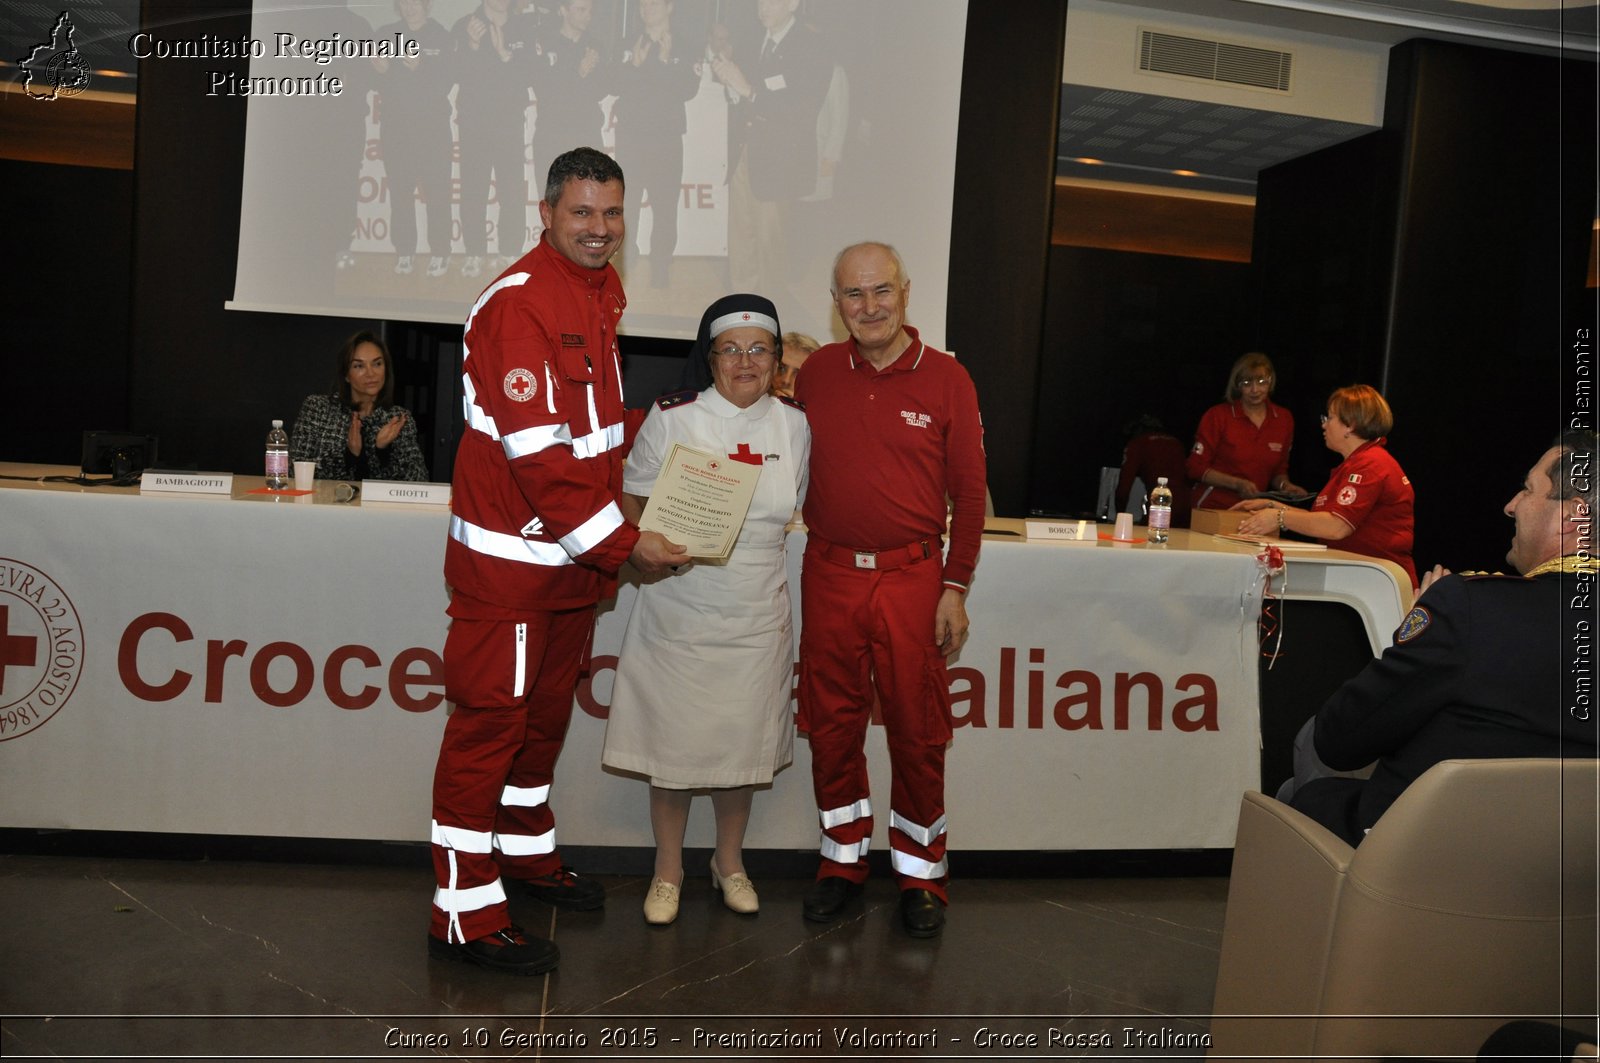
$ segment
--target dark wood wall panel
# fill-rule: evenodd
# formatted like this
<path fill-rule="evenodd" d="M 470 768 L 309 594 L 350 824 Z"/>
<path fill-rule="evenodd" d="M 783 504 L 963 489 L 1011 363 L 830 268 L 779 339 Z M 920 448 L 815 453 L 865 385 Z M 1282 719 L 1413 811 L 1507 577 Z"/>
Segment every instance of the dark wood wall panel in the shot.
<path fill-rule="evenodd" d="M 1230 365 L 1250 347 L 1255 324 L 1249 312 L 1250 266 L 1245 264 L 1074 247 L 1055 247 L 1051 251 L 1034 443 L 1031 452 L 1028 508 L 1089 515 L 1097 497 L 1099 470 L 1104 465 L 1120 465 L 1125 425 L 1145 412 L 1159 416 L 1170 431 L 1188 441 L 1204 409 L 1220 400 Z M 1280 385 L 1280 396 L 1297 394 L 1294 380 L 1286 378 Z"/>
<path fill-rule="evenodd" d="M 1417 40 L 1392 52 L 1383 131 L 1266 171 L 1258 186 L 1256 251 L 1263 343 L 1284 365 L 1299 368 L 1318 393 L 1360 381 L 1381 388 L 1396 412 L 1391 448 L 1417 488 L 1417 566 L 1494 567 L 1501 563 L 1512 529 L 1500 511 L 1529 465 L 1560 426 L 1564 338 L 1593 317 L 1582 295 L 1593 220 L 1593 64 L 1566 64 L 1548 57 Z M 1301 418 L 1296 450 L 1321 449 L 1314 419 Z"/>
<path fill-rule="evenodd" d="M 262 443 L 272 417 L 291 422 L 306 394 L 324 388 L 338 343 L 359 327 L 378 327 L 376 322 L 326 317 L 228 311 L 223 304 L 232 297 L 238 242 L 246 98 L 206 95 L 204 67 L 246 72 L 247 60 L 218 60 L 205 64 L 158 60 L 141 62 L 137 146 L 137 236 L 134 263 L 135 298 L 131 414 L 137 424 L 159 426 L 163 462 L 250 472 L 260 464 Z M 184 0 L 145 0 L 141 14 L 144 25 L 183 25 L 187 34 L 239 39 L 251 33 L 247 1 L 215 6 L 199 15 Z"/>
<path fill-rule="evenodd" d="M 1 359 L 6 415 L 0 418 L 0 460 L 77 463 L 84 428 L 130 429 L 128 408 L 131 235 L 134 181 L 131 171 L 0 160 L 0 186 L 12 191 L 4 236 L 12 252 L 0 294 L 0 319 L 5 320 L 7 348 Z M 33 104 L 19 98 L 6 100 L 9 108 Z"/>
<path fill-rule="evenodd" d="M 1054 183 L 1056 115 L 1059 103 L 1067 4 L 1058 0 L 1016 0 L 1003 4 L 969 4 L 956 162 L 946 341 L 974 377 L 984 418 L 989 482 L 997 513 L 1024 512 L 1039 372 Z"/>

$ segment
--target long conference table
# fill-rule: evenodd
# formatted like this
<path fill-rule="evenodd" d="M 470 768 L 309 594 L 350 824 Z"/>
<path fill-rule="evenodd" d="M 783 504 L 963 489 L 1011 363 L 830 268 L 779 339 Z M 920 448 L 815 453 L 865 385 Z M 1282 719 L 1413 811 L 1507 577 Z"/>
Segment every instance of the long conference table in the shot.
<path fill-rule="evenodd" d="M 432 767 L 447 711 L 440 660 L 447 624 L 442 566 L 448 507 L 337 500 L 332 482 L 300 496 L 261 493 L 261 477 L 235 477 L 231 496 L 182 495 L 42 482 L 77 470 L 0 463 L 0 646 L 0 827 L 415 841 L 428 837 Z M 949 669 L 955 724 L 946 784 L 952 845 L 968 851 L 1230 848 L 1240 793 L 1259 784 L 1258 622 L 1266 581 L 1254 548 L 1176 529 L 1165 546 L 1026 540 L 1023 520 L 991 518 L 968 604 L 972 635 Z M 650 847 L 645 783 L 599 766 L 614 667 L 637 586 L 626 581 L 598 615 L 592 674 L 583 681 L 552 795 L 563 844 Z M 1410 605 L 1410 585 L 1397 565 L 1335 551 L 1288 551 L 1288 573 L 1271 587 L 1290 616 L 1297 600 L 1337 601 L 1356 610 L 1377 654 Z M 755 849 L 810 850 L 818 841 L 807 745 L 802 735 L 793 762 L 756 801 L 746 844 Z M 881 846 L 890 789 L 881 729 L 874 726 L 867 742 Z M 803 532 L 787 542 L 797 626 Z M 696 805 L 688 843 L 711 844 L 711 812 Z"/>

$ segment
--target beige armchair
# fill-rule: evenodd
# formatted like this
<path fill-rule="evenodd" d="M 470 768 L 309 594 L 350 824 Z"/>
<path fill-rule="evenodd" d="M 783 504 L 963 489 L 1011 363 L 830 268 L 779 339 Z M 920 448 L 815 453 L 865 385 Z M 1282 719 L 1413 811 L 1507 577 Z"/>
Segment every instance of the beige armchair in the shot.
<path fill-rule="evenodd" d="M 1395 802 L 1356 850 L 1294 809 L 1256 792 L 1243 795 L 1215 996 L 1210 1057 L 1378 1059 L 1403 1055 L 1473 1058 L 1488 1034 L 1511 1018 L 1543 1018 L 1595 1033 L 1597 935 L 1596 844 L 1600 763 L 1593 759 L 1449 760 L 1430 769 Z"/>

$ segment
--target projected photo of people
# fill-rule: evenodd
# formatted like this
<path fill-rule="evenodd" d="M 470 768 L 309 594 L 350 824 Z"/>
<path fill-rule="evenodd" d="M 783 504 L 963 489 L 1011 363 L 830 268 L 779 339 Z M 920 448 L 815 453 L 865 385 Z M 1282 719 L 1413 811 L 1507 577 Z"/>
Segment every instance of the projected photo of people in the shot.
<path fill-rule="evenodd" d="M 684 183 L 684 143 L 687 126 L 685 104 L 699 92 L 700 82 L 696 71 L 694 39 L 674 34 L 673 0 L 638 0 L 638 30 L 616 68 L 614 82 L 617 98 L 611 109 L 617 160 L 626 175 L 625 212 L 635 231 L 634 247 L 644 226 L 638 219 L 641 206 L 647 199 L 650 205 L 648 283 L 655 288 L 666 288 L 670 282 L 670 265 L 677 248 L 680 191 Z"/>
<path fill-rule="evenodd" d="M 738 57 L 712 61 L 713 72 L 735 99 L 730 108 L 729 247 L 730 286 L 735 289 L 769 292 L 782 308 L 789 289 L 792 262 L 789 238 L 795 227 L 794 205 L 801 197 L 815 192 L 817 172 L 817 123 L 835 66 L 817 30 L 798 19 L 799 0 L 756 0 L 757 14 L 763 31 L 759 41 L 740 54 L 750 56 L 741 63 Z"/>
<path fill-rule="evenodd" d="M 512 0 L 482 0 L 481 6 L 459 19 L 453 28 L 457 90 L 455 102 L 459 152 L 459 206 L 464 254 L 460 269 L 463 278 L 478 279 L 487 270 L 491 278 L 522 253 L 525 242 L 529 193 L 526 122 L 537 42 L 536 23 Z M 496 220 L 488 217 L 492 174 L 494 197 L 500 207 Z M 485 262 L 491 235 L 498 251 L 493 261 Z"/>
<path fill-rule="evenodd" d="M 601 147 L 605 118 L 601 104 L 612 92 L 606 60 L 608 45 L 590 30 L 595 18 L 595 0 L 562 0 L 553 6 L 541 25 L 540 52 L 534 64 L 535 121 L 533 162 L 535 178 L 541 182 L 552 161 L 562 152 L 581 146 Z"/>
<path fill-rule="evenodd" d="M 925 326 L 943 319 L 965 4 L 956 0 L 364 0 L 339 16 L 362 22 L 339 30 L 346 39 L 404 36 L 418 44 L 415 57 L 345 60 L 351 88 L 337 100 L 250 100 L 234 308 L 455 322 L 488 283 L 539 239 L 538 197 L 551 158 L 576 146 L 591 146 L 615 156 L 626 174 L 627 238 L 614 260 L 629 294 L 623 332 L 651 336 L 691 338 L 703 306 L 730 289 L 769 294 L 786 321 L 824 340 L 842 338 L 828 292 L 833 251 L 864 238 L 889 240 L 918 263 L 919 315 Z M 266 39 L 295 16 L 264 0 L 256 0 L 251 33 Z"/>
<path fill-rule="evenodd" d="M 453 148 L 450 92 L 454 83 L 452 41 L 444 27 L 430 16 L 433 0 L 394 0 L 399 21 L 378 28 L 379 37 L 400 34 L 417 42 L 416 55 L 400 59 L 377 57 L 371 60 L 376 75 L 379 151 L 386 174 L 386 189 L 390 207 L 390 234 L 395 252 L 393 274 L 407 277 L 416 270 L 421 252 L 417 211 L 424 211 L 427 254 L 426 277 L 442 277 L 448 268 L 452 230 L 451 155 Z"/>

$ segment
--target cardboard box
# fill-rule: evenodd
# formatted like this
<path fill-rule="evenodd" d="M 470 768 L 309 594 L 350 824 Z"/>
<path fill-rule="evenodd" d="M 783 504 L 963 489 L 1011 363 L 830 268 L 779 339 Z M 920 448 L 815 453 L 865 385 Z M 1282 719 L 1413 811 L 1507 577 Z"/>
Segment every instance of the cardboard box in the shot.
<path fill-rule="evenodd" d="M 1190 527 L 1193 532 L 1203 534 L 1236 533 L 1242 520 L 1249 514 L 1245 511 L 1239 510 L 1196 509 L 1191 511 Z"/>

